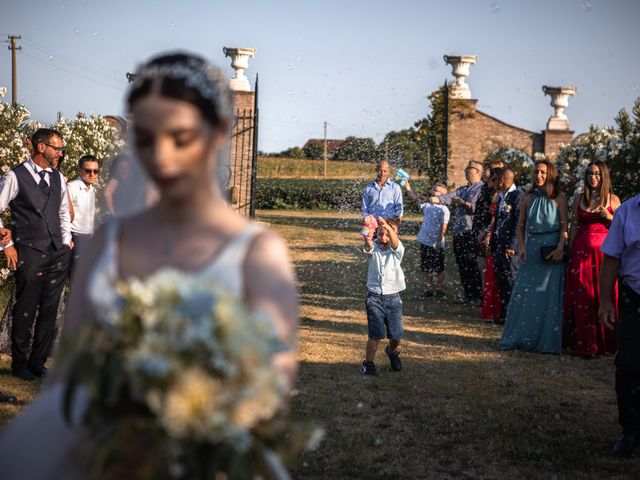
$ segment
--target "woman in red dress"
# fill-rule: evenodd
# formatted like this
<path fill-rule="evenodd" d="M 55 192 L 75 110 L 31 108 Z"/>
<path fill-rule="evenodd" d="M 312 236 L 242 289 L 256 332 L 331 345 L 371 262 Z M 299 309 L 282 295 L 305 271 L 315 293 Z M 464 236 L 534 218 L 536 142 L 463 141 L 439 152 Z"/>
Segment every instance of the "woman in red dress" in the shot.
<path fill-rule="evenodd" d="M 615 331 L 608 330 L 598 322 L 597 313 L 599 305 L 599 274 L 603 257 L 600 248 L 607 234 L 614 212 L 620 204 L 620 200 L 612 191 L 608 169 L 603 161 L 594 161 L 589 164 L 585 172 L 584 183 L 584 193 L 576 195 L 573 204 L 572 224 L 569 242 L 571 253 L 568 267 L 564 303 L 564 324 L 563 347 L 589 359 L 608 352 L 614 353 L 616 349 Z"/>
<path fill-rule="evenodd" d="M 490 241 L 494 231 L 495 227 L 499 197 L 499 188 L 501 180 L 502 168 L 491 169 L 491 178 L 489 184 L 492 191 L 490 209 L 491 222 L 486 232 L 483 232 L 483 237 L 479 239 L 484 247 L 486 252 L 486 265 L 485 278 L 483 292 L 483 299 L 481 309 L 481 318 L 487 322 L 499 320 L 501 311 L 501 305 L 499 293 L 494 272 L 494 258 L 490 248 Z"/>

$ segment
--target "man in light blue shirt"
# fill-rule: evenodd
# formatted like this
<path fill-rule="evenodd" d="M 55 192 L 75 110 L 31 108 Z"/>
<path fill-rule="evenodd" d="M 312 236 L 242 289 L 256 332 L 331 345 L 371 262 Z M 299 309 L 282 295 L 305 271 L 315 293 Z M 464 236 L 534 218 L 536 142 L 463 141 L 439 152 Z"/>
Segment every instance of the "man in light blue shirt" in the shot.
<path fill-rule="evenodd" d="M 614 330 L 616 311 L 614 288 L 618 279 L 619 295 L 617 305 L 618 313 L 615 385 L 618 408 L 618 421 L 622 428 L 622 434 L 614 445 L 613 454 L 622 457 L 630 457 L 635 449 L 640 448 L 640 194 L 623 203 L 616 211 L 606 238 L 600 249 L 604 256 L 599 278 L 600 284 L 600 302 L 598 314 L 600 321 L 610 329 Z"/>
<path fill-rule="evenodd" d="M 362 218 L 372 215 L 376 218 L 381 217 L 388 219 L 399 219 L 402 217 L 404 208 L 402 194 L 400 186 L 389 179 L 389 162 L 383 161 L 376 165 L 377 178 L 365 187 L 362 202 Z"/>

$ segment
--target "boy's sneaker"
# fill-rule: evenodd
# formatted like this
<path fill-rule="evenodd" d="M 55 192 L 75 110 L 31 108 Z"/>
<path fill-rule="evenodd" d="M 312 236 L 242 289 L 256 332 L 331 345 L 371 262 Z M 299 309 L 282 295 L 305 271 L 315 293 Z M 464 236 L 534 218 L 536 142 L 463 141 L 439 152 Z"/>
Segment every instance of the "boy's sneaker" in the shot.
<path fill-rule="evenodd" d="M 435 298 L 438 299 L 442 299 L 446 296 L 444 291 L 440 290 L 436 290 L 435 293 Z"/>
<path fill-rule="evenodd" d="M 400 371 L 402 368 L 402 363 L 399 357 L 399 354 L 398 349 L 391 353 L 388 349 L 388 345 L 386 348 L 385 346 L 385 352 L 389 358 L 390 362 L 391 368 L 394 371 Z"/>
<path fill-rule="evenodd" d="M 426 299 L 434 296 L 434 292 L 431 290 L 427 290 L 420 294 L 420 299 Z"/>
<path fill-rule="evenodd" d="M 360 372 L 365 375 L 377 375 L 375 364 L 373 362 L 365 360 L 360 367 Z"/>

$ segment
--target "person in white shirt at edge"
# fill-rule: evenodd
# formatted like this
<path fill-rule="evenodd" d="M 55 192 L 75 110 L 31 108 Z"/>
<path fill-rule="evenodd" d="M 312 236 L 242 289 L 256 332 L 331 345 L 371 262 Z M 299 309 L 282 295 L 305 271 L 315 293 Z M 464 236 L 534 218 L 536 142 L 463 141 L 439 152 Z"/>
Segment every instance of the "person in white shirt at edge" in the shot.
<path fill-rule="evenodd" d="M 91 155 L 83 155 L 78 162 L 78 177 L 67 184 L 67 188 L 73 209 L 75 214 L 70 227 L 74 246 L 72 262 L 72 271 L 88 241 L 89 241 L 94 232 L 95 207 L 96 197 L 96 190 L 95 186 L 98 180 L 101 166 L 99 160 L 95 157 Z"/>
<path fill-rule="evenodd" d="M 396 224 L 390 219 L 378 217 L 379 225 L 376 242 L 372 238 L 372 234 L 364 239 L 364 253 L 368 255 L 368 266 L 366 307 L 368 328 L 368 339 L 366 347 L 366 358 L 360 368 L 361 373 L 368 375 L 376 375 L 375 356 L 380 340 L 386 336 L 390 342 L 384 351 L 388 355 L 393 372 L 401 370 L 402 366 L 399 356 L 398 347 L 403 333 L 402 316 L 402 301 L 400 297 L 400 292 L 406 289 L 404 274 L 401 267 L 401 263 L 405 249 L 398 237 Z"/>
<path fill-rule="evenodd" d="M 423 221 L 416 239 L 420 244 L 421 262 L 421 269 L 425 274 L 425 290 L 419 298 L 423 299 L 433 297 L 440 299 L 445 297 L 444 289 L 445 263 L 444 249 L 446 232 L 450 218 L 450 211 L 446 206 L 427 202 L 418 197 L 411 189 L 410 182 L 406 181 L 405 187 L 410 200 L 418 206 L 424 217 Z M 441 183 L 436 183 L 430 192 L 429 196 L 447 195 L 447 186 Z M 433 287 L 434 273 L 436 278 L 435 295 Z"/>
<path fill-rule="evenodd" d="M 13 242 L 4 247 L 8 266 L 15 270 L 16 300 L 12 313 L 11 341 L 12 345 L 12 374 L 23 380 L 32 380 L 47 375 L 45 364 L 53 343 L 56 317 L 61 293 L 68 273 L 72 245 L 68 196 L 64 177 L 55 168 L 63 154 L 64 148 L 62 134 L 52 129 L 39 129 L 32 136 L 34 155 L 2 176 L 0 180 L 0 212 L 11 208 Z M 32 345 L 32 328 L 35 321 L 35 326 Z M 0 220 L 0 228 L 5 227 Z"/>

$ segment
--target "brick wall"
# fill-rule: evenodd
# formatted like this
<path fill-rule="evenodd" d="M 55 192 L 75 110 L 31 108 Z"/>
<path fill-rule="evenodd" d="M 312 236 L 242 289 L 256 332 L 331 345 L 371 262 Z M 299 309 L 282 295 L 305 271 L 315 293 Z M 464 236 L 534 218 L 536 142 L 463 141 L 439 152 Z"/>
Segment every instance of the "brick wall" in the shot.
<path fill-rule="evenodd" d="M 477 99 L 449 99 L 449 130 L 448 134 L 449 146 L 448 169 L 448 184 L 459 186 L 465 184 L 464 169 L 469 160 L 483 161 L 488 154 L 497 148 L 503 147 L 520 149 L 532 158 L 536 152 L 544 153 L 546 157 L 554 161 L 561 147 L 568 144 L 572 141 L 574 132 L 567 130 L 545 130 L 539 133 L 512 126 L 476 109 Z"/>
<path fill-rule="evenodd" d="M 252 158 L 253 154 L 254 102 L 255 96 L 254 92 L 243 92 L 233 91 L 233 97 L 235 116 L 235 123 L 231 131 L 229 154 L 229 164 L 231 169 L 230 186 L 230 196 L 231 206 L 241 214 L 248 216 L 250 207 L 251 191 Z"/>
<path fill-rule="evenodd" d="M 542 133 L 537 133 L 509 125 L 476 109 L 477 99 L 449 99 L 449 130 L 448 134 L 449 146 L 448 171 L 448 182 L 457 186 L 465 185 L 464 168 L 469 160 L 483 161 L 490 152 L 500 147 L 515 148 L 524 151 L 527 155 L 532 156 L 534 152 L 542 151 L 544 147 L 544 137 Z"/>
<path fill-rule="evenodd" d="M 544 130 L 544 153 L 550 160 L 555 161 L 561 147 L 570 143 L 573 139 L 574 131 L 564 130 Z"/>

